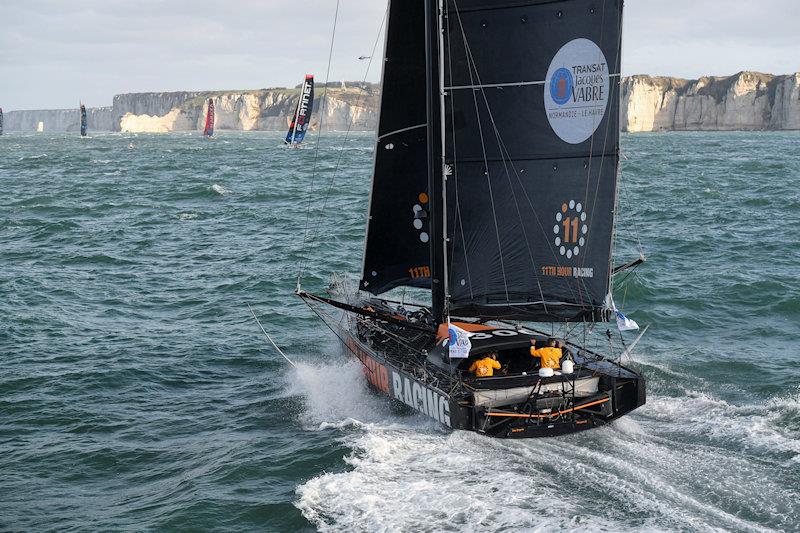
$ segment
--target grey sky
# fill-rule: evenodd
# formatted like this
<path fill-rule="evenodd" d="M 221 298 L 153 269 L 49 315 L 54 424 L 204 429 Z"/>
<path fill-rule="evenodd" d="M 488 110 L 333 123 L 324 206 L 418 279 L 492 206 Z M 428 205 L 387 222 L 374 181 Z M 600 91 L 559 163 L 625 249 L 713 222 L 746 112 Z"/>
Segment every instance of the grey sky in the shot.
<path fill-rule="evenodd" d="M 0 105 L 6 109 L 60 108 L 75 107 L 81 98 L 90 106 L 110 105 L 113 94 L 126 92 L 254 88 L 299 84 L 307 70 L 324 79 L 335 0 L 230 0 L 226 2 L 201 0 L 0 0 L 4 22 L 0 37 Z M 786 74 L 800 69 L 800 46 L 797 41 L 797 27 L 800 22 L 800 0 L 626 0 L 623 72 L 695 77 L 708 74 L 727 75 L 744 69 Z M 385 10 L 385 0 L 342 0 L 330 79 L 362 79 L 367 63 L 356 58 L 370 53 Z M 299 15 L 308 25 L 303 38 L 295 26 Z M 376 62 L 368 79 L 377 80 L 380 71 Z"/>

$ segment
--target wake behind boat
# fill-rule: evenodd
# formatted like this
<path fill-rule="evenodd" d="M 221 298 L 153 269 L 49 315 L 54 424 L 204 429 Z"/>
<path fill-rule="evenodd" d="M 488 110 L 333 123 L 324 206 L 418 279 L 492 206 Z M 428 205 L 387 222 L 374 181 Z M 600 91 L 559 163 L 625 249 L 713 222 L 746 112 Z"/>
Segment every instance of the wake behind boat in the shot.
<path fill-rule="evenodd" d="M 622 2 L 607 2 L 604 10 L 596 9 L 594 0 L 530 1 L 499 7 L 487 0 L 421 0 L 389 3 L 382 98 L 362 274 L 357 291 L 335 281 L 325 297 L 298 289 L 299 296 L 323 319 L 362 363 L 369 384 L 389 397 L 423 413 L 446 426 L 506 438 L 542 437 L 570 433 L 604 425 L 646 403 L 645 380 L 638 372 L 621 364 L 625 340 L 600 324 L 616 318 L 621 330 L 639 328 L 615 308 L 611 292 L 613 275 L 644 260 L 612 268 L 619 159 L 619 111 Z M 381 295 L 400 286 L 430 290 L 431 305 L 410 305 Z M 593 348 L 606 337 L 608 356 Z M 525 323 L 549 323 L 550 334 Z"/>

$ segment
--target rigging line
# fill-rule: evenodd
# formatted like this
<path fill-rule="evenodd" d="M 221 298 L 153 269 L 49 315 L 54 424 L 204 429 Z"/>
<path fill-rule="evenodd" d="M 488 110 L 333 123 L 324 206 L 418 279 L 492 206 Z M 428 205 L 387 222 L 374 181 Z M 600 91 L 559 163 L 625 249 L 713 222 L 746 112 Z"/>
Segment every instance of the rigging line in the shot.
<path fill-rule="evenodd" d="M 361 323 L 372 330 L 379 331 L 388 336 L 393 337 L 398 344 L 407 349 L 409 354 L 414 354 L 419 352 L 419 348 L 410 344 L 398 335 L 382 327 L 376 322 L 366 320 Z M 344 340 L 329 324 L 337 321 L 331 313 L 324 310 L 325 309 L 318 301 L 316 305 L 312 305 L 309 301 L 304 298 L 303 300 L 306 304 L 334 333 L 338 337 L 344 342 Z M 342 312 L 343 317 L 346 317 L 347 311 Z M 328 317 L 329 321 L 324 317 Z"/>
<path fill-rule="evenodd" d="M 473 91 L 473 99 L 475 106 L 476 114 L 484 161 L 484 167 L 490 202 L 492 209 L 493 218 L 498 247 L 501 270 L 505 289 L 506 300 L 509 301 L 508 283 L 506 275 L 499 229 L 497 219 L 496 210 L 489 172 L 485 143 L 481 118 L 477 98 Z M 453 0 L 460 26 L 463 41 L 467 55 L 467 67 L 470 77 L 470 81 L 474 83 L 473 72 L 474 67 L 475 73 L 477 76 L 477 67 L 470 51 L 469 45 L 460 15 L 457 0 Z"/>
<path fill-rule="evenodd" d="M 545 239 L 549 246 L 549 238 L 535 210 L 528 194 L 517 171 L 510 153 L 507 148 L 500 134 L 493 116 L 485 91 L 482 88 L 481 91 L 488 114 L 496 135 L 500 142 L 501 146 L 501 159 L 505 162 L 506 156 L 514 171 L 516 177 L 527 199 L 532 212 L 545 238 Z M 461 28 L 467 50 L 474 65 L 474 58 L 472 58 L 471 50 L 464 34 L 463 23 L 461 20 L 460 13 L 458 10 L 457 0 L 453 0 L 456 5 L 456 12 Z M 560 266 L 560 262 L 554 250 L 550 245 L 549 247 L 557 266 Z M 545 300 L 537 272 L 537 284 L 539 287 L 542 300 Z M 480 76 L 476 65 L 475 73 L 479 83 L 481 83 Z M 575 292 L 571 285 L 568 286 L 574 297 L 575 296 Z M 585 284 L 584 279 L 580 282 Z M 575 300 L 580 300 L 577 296 Z M 513 187 L 512 189 L 512 196 L 513 194 Z"/>
<path fill-rule="evenodd" d="M 595 192 L 589 217 L 589 227 L 591 227 L 595 214 L 602 174 L 606 153 L 606 148 L 613 118 L 609 116 L 606 122 L 603 144 L 603 150 L 601 156 L 597 179 L 595 185 Z M 617 37 L 615 55 L 616 68 L 621 69 L 621 42 L 622 36 L 621 17 L 621 13 L 616 17 L 617 23 Z M 585 203 L 589 202 L 589 189 L 591 178 L 590 179 L 593 148 L 590 151 L 590 165 L 587 173 Z M 622 79 L 620 76 L 615 84 L 611 85 L 611 92 L 619 102 Z M 600 37 L 601 43 L 604 34 L 606 13 L 606 0 L 603 0 L 601 22 L 601 30 Z M 616 156 L 616 163 L 614 166 L 614 178 L 615 184 L 618 180 L 619 174 L 619 158 Z M 614 186 L 615 192 L 614 203 L 612 206 L 612 213 L 616 213 L 617 207 L 617 202 L 616 185 Z M 615 229 L 612 227 L 612 239 L 611 252 L 613 253 L 615 237 Z M 619 106 L 617 109 L 617 131 L 619 128 Z M 592 147 L 594 143 L 595 132 L 592 133 Z M 609 103 L 613 106 L 614 98 L 610 98 Z M 611 264 L 611 256 L 609 259 L 609 267 Z M 609 278 L 609 288 L 611 282 Z"/>
<path fill-rule="evenodd" d="M 251 313 L 261 330 L 272 345 L 285 360 L 294 367 L 296 368 L 296 364 L 290 360 L 288 356 L 279 348 L 272 338 L 266 331 L 248 302 L 247 306 Z"/>
<path fill-rule="evenodd" d="M 509 185 L 509 189 L 514 202 L 520 224 L 537 284 L 540 290 L 540 294 L 543 300 L 545 299 L 542 291 L 537 269 L 532 250 L 523 219 L 509 170 L 508 161 L 504 154 L 501 136 L 488 101 L 485 91 L 481 88 L 481 92 L 494 132 L 496 141 L 501 152 L 501 159 Z M 474 59 L 472 55 L 470 46 L 466 45 L 470 56 L 474 64 Z M 480 76 L 476 68 L 476 75 L 480 84 Z M 511 154 L 507 154 L 509 160 Z"/>
<path fill-rule="evenodd" d="M 320 213 L 315 224 L 314 232 L 309 242 L 315 241 L 318 235 L 323 213 L 326 209 L 328 200 L 339 171 L 344 154 L 344 147 L 348 140 L 352 129 L 353 121 L 353 114 L 351 113 L 348 121 L 348 125 L 344 139 L 339 149 L 338 158 L 325 195 Z M 387 7 L 376 37 L 372 50 L 371 56 L 368 62 L 362 82 L 362 93 L 359 98 L 355 107 L 359 107 L 365 96 L 365 92 L 363 88 L 369 73 L 378 44 L 388 17 L 389 9 L 388 3 Z M 298 280 L 298 284 L 304 273 L 306 262 L 302 260 Z M 307 243 L 304 237 L 304 245 Z"/>
<path fill-rule="evenodd" d="M 613 256 L 616 246 L 616 215 L 618 211 L 619 201 L 618 183 L 620 174 L 619 141 L 619 115 L 620 111 L 618 107 L 616 119 L 617 155 L 615 155 L 613 174 L 614 195 L 612 207 L 612 222 L 611 245 L 609 251 L 609 275 L 607 281 L 610 293 L 613 289 Z M 606 125 L 603 153 L 601 157 L 600 169 L 595 188 L 595 194 L 590 219 L 592 223 L 597 202 L 600 183 L 600 177 L 603 167 L 611 122 L 613 117 L 609 116 Z M 616 66 L 621 72 L 622 22 L 622 8 L 621 5 L 615 15 L 616 23 Z M 618 106 L 621 95 L 622 81 L 621 75 L 612 87 L 612 94 L 616 88 L 615 98 Z M 606 6 L 606 0 L 603 0 L 603 7 L 601 36 L 605 26 Z"/>
<path fill-rule="evenodd" d="M 585 190 L 583 205 L 587 208 L 589 201 L 589 191 L 594 160 L 594 147 L 596 135 L 596 127 L 593 122 L 593 130 L 590 137 L 590 146 L 586 171 Z M 591 229 L 594 215 L 605 155 L 605 149 L 608 139 L 609 128 L 611 121 L 610 116 L 607 121 L 603 144 L 603 151 L 601 158 L 594 198 L 590 212 L 588 227 Z M 605 27 L 606 0 L 603 0 L 599 41 L 602 45 Z M 584 265 L 587 257 L 591 241 L 587 240 L 583 256 L 578 260 Z M 586 284 L 582 279 L 582 284 L 585 291 L 588 295 Z M 609 77 L 612 74 L 609 66 Z M 616 65 L 619 69 L 619 60 Z M 614 102 L 611 98 L 609 102 Z M 602 49 L 600 53 L 602 56 Z"/>
<path fill-rule="evenodd" d="M 320 143 L 322 136 L 323 126 L 327 101 L 327 96 L 332 58 L 339 12 L 340 0 L 337 0 L 336 4 L 334 20 L 329 49 L 329 54 L 326 73 L 325 86 L 323 91 L 322 100 L 320 107 L 320 116 L 319 131 L 316 140 L 315 146 L 311 180 L 310 184 L 306 209 L 305 225 L 303 241 L 300 249 L 302 250 L 305 246 L 308 236 L 310 214 L 314 190 L 314 185 L 316 177 Z M 297 287 L 300 287 L 303 271 L 304 261 L 301 261 L 297 279 Z"/>
<path fill-rule="evenodd" d="M 640 229 L 636 217 L 632 215 L 631 219 L 634 229 L 638 246 L 638 250 L 641 256 L 645 255 L 644 254 L 644 248 L 641 242 L 640 235 Z M 631 204 L 631 200 L 628 194 L 627 183 L 624 178 L 621 172 L 620 173 L 619 181 L 620 189 L 625 199 L 626 204 Z"/>
<path fill-rule="evenodd" d="M 464 259 L 469 287 L 470 299 L 474 299 L 474 295 L 468 256 L 466 253 L 466 242 L 460 204 L 459 186 L 458 177 L 459 167 L 456 163 L 458 159 L 457 156 L 457 148 L 455 118 L 455 109 L 454 100 L 451 95 L 450 100 L 453 155 L 453 175 L 455 186 L 454 194 L 456 207 L 455 212 L 462 244 L 464 247 Z M 447 37 L 447 49 L 450 83 L 452 84 L 453 79 L 452 56 L 452 49 L 450 36 L 450 17 L 449 2 L 445 2 Z M 452 265 L 455 255 L 455 241 L 451 247 L 453 248 L 452 252 L 448 258 L 451 263 L 449 271 L 452 272 Z"/>

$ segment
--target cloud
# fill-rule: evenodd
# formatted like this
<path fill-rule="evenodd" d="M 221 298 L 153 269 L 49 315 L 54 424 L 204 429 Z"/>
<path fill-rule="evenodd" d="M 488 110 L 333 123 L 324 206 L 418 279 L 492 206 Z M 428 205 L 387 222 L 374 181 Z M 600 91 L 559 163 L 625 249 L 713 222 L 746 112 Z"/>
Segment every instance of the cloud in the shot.
<path fill-rule="evenodd" d="M 74 107 L 81 98 L 90 105 L 110 105 L 112 96 L 122 92 L 253 88 L 299 84 L 305 72 L 313 72 L 320 81 L 325 75 L 335 6 L 335 0 L 231 0 L 227 2 L 199 0 L 2 0 L 4 25 L 0 37 L 0 105 L 8 109 Z M 728 74 L 747 69 L 784 73 L 797 70 L 796 24 L 800 21 L 800 3 L 795 0 L 672 0 L 628 0 L 626 4 L 623 66 L 626 73 L 646 73 L 692 77 L 708 74 Z M 369 55 L 385 12 L 386 0 L 341 0 L 330 79 L 362 79 L 366 65 L 358 56 Z M 380 64 L 375 62 L 369 79 L 378 80 Z"/>

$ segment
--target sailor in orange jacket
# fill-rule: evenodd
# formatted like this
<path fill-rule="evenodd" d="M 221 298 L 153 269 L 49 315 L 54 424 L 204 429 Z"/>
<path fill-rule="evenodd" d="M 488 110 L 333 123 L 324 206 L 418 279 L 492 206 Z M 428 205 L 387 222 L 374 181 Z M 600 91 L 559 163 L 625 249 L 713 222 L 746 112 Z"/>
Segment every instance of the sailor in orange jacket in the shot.
<path fill-rule="evenodd" d="M 494 369 L 500 370 L 501 366 L 497 359 L 497 354 L 494 352 L 488 356 L 473 362 L 468 371 L 475 373 L 476 377 L 492 377 Z"/>
<path fill-rule="evenodd" d="M 547 346 L 537 349 L 535 347 L 535 340 L 531 340 L 531 344 L 530 353 L 532 357 L 541 358 L 541 364 L 540 368 L 550 368 L 555 370 L 560 368 L 560 361 L 563 355 L 562 349 L 558 346 L 558 342 L 554 339 L 550 339 Z"/>

